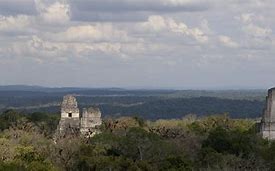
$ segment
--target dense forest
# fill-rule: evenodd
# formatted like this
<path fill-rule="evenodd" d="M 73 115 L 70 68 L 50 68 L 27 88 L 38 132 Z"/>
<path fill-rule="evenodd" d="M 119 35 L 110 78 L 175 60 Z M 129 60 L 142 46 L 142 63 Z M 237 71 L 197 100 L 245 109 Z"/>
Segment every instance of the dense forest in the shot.
<path fill-rule="evenodd" d="M 218 113 L 228 113 L 231 118 L 254 118 L 259 117 L 262 113 L 266 92 L 263 90 L 183 90 L 133 90 L 110 88 L 112 89 L 96 89 L 74 88 L 48 88 L 40 87 L 18 86 L 0 86 L 0 112 L 10 109 L 13 109 L 27 113 L 38 112 L 57 113 L 60 109 L 60 102 L 62 101 L 62 97 L 67 94 L 73 94 L 77 99 L 80 107 L 98 106 L 101 110 L 104 117 L 113 116 L 117 117 L 128 116 L 137 116 L 146 119 L 154 120 L 159 119 L 171 119 L 175 118 L 179 119 L 190 114 L 194 114 L 201 116 Z"/>
<path fill-rule="evenodd" d="M 58 136 L 55 132 L 59 119 L 59 115 L 43 113 L 20 113 L 13 110 L 7 110 L 0 115 L 0 170 L 15 170 L 42 171 L 46 170 L 59 171 L 80 170 L 78 171 L 95 170 L 134 170 L 216 170 L 273 170 L 275 167 L 275 143 L 261 138 L 257 131 L 257 125 L 254 120 L 244 119 L 232 119 L 226 114 L 203 117 L 198 117 L 194 115 L 188 115 L 181 119 L 148 121 L 137 117 L 105 118 L 100 129 L 101 133 L 91 138 L 84 138 L 76 134 L 71 133 L 64 136 Z"/>

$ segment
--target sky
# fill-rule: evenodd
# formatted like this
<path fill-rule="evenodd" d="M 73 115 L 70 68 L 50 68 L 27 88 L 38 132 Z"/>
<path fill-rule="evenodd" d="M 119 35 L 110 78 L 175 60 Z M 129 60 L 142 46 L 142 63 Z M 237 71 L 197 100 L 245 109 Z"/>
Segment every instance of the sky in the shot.
<path fill-rule="evenodd" d="M 166 88 L 189 89 L 236 88 L 267 88 L 275 86 L 275 19 L 275 0 L 131 0 L 0 0 L 0 85 L 10 85 L 21 84 L 57 87 L 111 87 L 134 88 Z"/>

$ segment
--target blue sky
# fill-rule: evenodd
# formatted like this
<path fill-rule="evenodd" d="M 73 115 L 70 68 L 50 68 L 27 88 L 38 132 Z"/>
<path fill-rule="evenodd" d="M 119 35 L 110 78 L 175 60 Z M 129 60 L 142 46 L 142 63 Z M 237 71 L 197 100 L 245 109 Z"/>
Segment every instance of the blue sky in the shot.
<path fill-rule="evenodd" d="M 266 88 L 275 86 L 275 46 L 274 39 L 275 19 L 275 2 L 271 0 L 229 0 L 225 1 L 217 0 L 0 0 L 0 85 L 21 84 L 51 86 L 101 87 L 154 88 Z"/>

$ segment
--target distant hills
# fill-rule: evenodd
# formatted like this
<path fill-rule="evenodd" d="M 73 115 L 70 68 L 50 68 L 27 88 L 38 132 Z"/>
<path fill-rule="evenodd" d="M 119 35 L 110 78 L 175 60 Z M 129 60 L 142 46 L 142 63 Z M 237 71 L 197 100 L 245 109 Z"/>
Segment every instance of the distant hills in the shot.
<path fill-rule="evenodd" d="M 116 88 L 79 88 L 75 87 L 53 88 L 37 86 L 17 85 L 10 85 L 6 86 L 0 86 L 0 111 L 11 109 L 21 110 L 28 113 L 31 112 L 44 112 L 59 113 L 59 106 L 63 96 L 67 94 L 72 94 L 76 96 L 81 107 L 85 107 L 93 105 L 100 107 L 103 113 L 103 116 L 123 116 L 136 115 L 148 119 L 171 118 L 180 118 L 189 114 L 196 114 L 200 116 L 212 114 L 228 113 L 235 118 L 252 118 L 259 117 L 262 111 L 266 94 L 266 90 L 152 90 L 140 89 L 135 90 Z"/>
<path fill-rule="evenodd" d="M 72 87 L 58 88 L 52 88 L 40 86 L 36 86 L 22 85 L 7 85 L 5 86 L 0 86 L 0 91 L 32 91 L 49 92 L 58 92 L 75 91 L 82 90 L 86 90 L 89 88 L 76 88 Z"/>

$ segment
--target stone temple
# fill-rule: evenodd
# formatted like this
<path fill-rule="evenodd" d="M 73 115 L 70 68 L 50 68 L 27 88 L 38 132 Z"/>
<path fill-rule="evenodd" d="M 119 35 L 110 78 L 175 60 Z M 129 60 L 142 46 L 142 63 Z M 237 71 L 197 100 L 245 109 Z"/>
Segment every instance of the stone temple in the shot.
<path fill-rule="evenodd" d="M 82 114 L 80 114 L 80 110 L 79 110 L 77 101 L 75 97 L 71 95 L 68 95 L 63 97 L 63 101 L 61 105 L 61 117 L 58 128 L 59 133 L 64 133 L 69 130 L 73 130 L 86 136 L 92 136 L 97 133 L 98 133 L 97 127 L 102 124 L 101 115 L 99 108 L 93 107 L 86 109 L 85 108 L 82 110 Z"/>
<path fill-rule="evenodd" d="M 264 139 L 265 138 L 266 138 L 270 140 L 275 140 L 275 88 L 273 88 L 268 90 L 268 94 L 266 98 L 266 103 L 262 118 L 261 123 L 260 130 L 261 128 L 261 133 Z"/>

